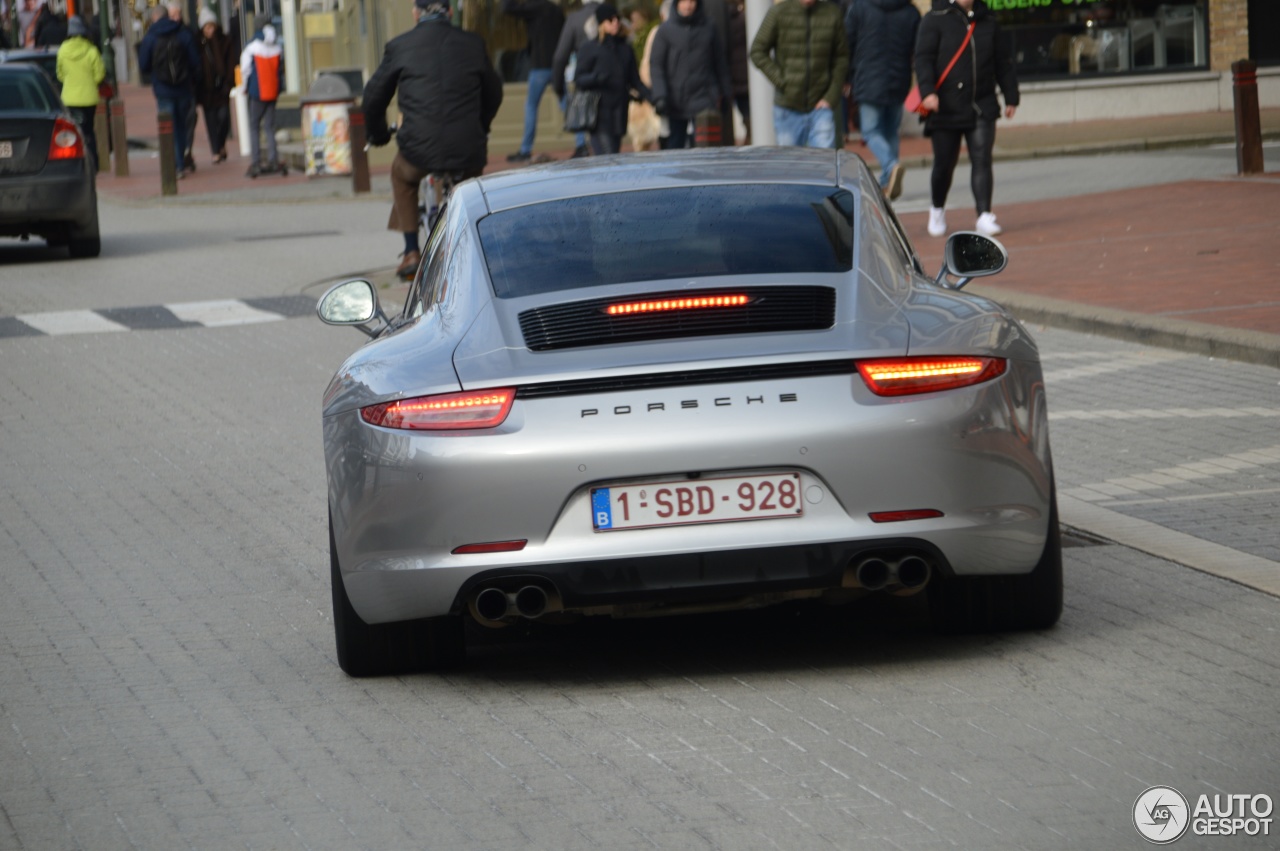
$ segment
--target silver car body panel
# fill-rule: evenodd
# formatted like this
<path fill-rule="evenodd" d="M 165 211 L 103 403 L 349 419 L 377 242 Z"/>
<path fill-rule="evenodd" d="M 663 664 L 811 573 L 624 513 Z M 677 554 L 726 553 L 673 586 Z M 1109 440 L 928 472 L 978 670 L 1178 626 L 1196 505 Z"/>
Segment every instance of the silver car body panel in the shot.
<path fill-rule="evenodd" d="M 480 577 L 519 575 L 630 598 L 686 587 L 704 592 L 773 582 L 791 586 L 830 579 L 833 559 L 903 539 L 935 553 L 939 569 L 958 575 L 1020 574 L 1032 570 L 1045 546 L 1052 486 L 1046 403 L 1037 350 L 1023 327 L 995 302 L 936 286 L 883 242 L 895 238 L 874 180 L 856 156 L 791 149 L 722 149 L 685 155 L 607 158 L 485 177 L 459 185 L 446 226 L 469 257 L 458 262 L 467 275 L 416 320 L 365 345 L 338 370 L 325 396 L 323 430 L 335 542 L 348 596 L 362 620 L 378 623 L 457 612 Z M 802 275 L 786 282 L 837 287 L 836 322 L 826 330 L 655 340 L 535 352 L 524 345 L 516 316 L 534 305 L 680 289 L 672 281 L 640 282 L 503 300 L 493 296 L 474 223 L 490 212 L 567 196 L 705 182 L 743 182 L 744 171 L 752 181 L 841 185 L 855 192 L 854 270 L 842 275 Z M 591 487 L 790 471 L 800 474 L 804 517 L 600 532 L 592 529 Z M 620 378 L 619 387 L 520 397 L 500 427 L 478 431 L 416 432 L 370 426 L 357 409 L 388 400 L 462 390 L 537 385 Z M 852 366 L 854 359 L 905 354 L 967 354 L 1007 358 L 1008 370 L 995 380 L 946 392 L 887 398 L 872 394 Z M 636 389 L 627 377 L 777 364 L 827 366 L 810 373 Z M 936 508 L 942 517 L 875 524 L 870 512 Z M 463 544 L 527 540 L 519 552 L 453 554 Z M 685 282 L 688 288 L 751 285 L 755 275 Z"/>

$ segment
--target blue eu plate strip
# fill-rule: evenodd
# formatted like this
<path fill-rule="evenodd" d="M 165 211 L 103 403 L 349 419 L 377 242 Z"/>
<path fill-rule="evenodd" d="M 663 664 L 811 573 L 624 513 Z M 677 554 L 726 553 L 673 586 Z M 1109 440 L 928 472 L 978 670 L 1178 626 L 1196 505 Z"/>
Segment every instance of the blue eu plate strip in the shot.
<path fill-rule="evenodd" d="M 593 525 L 597 529 L 607 529 L 612 528 L 610 489 L 606 488 L 593 490 L 592 495 Z"/>

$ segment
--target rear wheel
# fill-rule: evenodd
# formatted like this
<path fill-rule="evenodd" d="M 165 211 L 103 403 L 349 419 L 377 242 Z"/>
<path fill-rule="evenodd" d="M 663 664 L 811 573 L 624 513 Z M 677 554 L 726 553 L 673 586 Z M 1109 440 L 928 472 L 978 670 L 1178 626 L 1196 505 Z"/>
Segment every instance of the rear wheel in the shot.
<path fill-rule="evenodd" d="M 69 228 L 68 237 L 69 252 L 71 257 L 76 258 L 97 257 L 100 253 L 101 246 L 97 208 L 95 199 L 90 220 L 82 225 L 73 225 Z"/>
<path fill-rule="evenodd" d="M 936 578 L 928 587 L 931 622 L 943 632 L 984 632 L 1046 629 L 1054 626 L 1060 618 L 1063 605 L 1063 582 L 1060 529 L 1055 494 L 1051 499 L 1048 533 L 1042 555 L 1035 568 L 1026 575 Z"/>
<path fill-rule="evenodd" d="M 453 615 L 374 625 L 366 624 L 354 610 L 347 595 L 338 560 L 332 524 L 330 519 L 331 578 L 335 637 L 339 666 L 350 676 L 361 677 L 410 673 L 445 667 L 461 662 L 465 654 L 462 617 Z"/>

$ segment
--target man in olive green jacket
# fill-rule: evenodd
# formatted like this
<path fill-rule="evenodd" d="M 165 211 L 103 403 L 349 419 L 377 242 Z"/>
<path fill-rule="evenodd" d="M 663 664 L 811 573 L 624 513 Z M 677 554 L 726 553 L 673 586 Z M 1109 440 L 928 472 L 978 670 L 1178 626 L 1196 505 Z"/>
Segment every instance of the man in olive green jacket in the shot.
<path fill-rule="evenodd" d="M 848 70 L 848 51 L 839 4 L 814 0 L 783 0 L 769 9 L 749 50 L 752 61 L 774 85 L 774 125 L 778 144 L 834 148 L 836 138 L 833 106 L 840 103 L 841 92 Z"/>

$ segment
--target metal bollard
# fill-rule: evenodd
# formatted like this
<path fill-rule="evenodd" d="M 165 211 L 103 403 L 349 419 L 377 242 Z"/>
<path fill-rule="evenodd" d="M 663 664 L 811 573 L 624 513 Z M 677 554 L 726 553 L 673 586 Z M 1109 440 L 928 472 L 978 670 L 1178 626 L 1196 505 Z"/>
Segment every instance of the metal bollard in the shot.
<path fill-rule="evenodd" d="M 123 98 L 116 97 L 111 100 L 111 137 L 114 141 L 113 149 L 114 157 L 114 175 L 119 176 L 129 176 L 127 129 Z"/>
<path fill-rule="evenodd" d="M 349 106 L 348 110 L 349 128 L 349 139 L 351 150 L 353 189 L 354 193 L 367 193 L 371 191 L 371 187 L 367 151 L 367 138 L 363 111 L 355 106 Z"/>
<path fill-rule="evenodd" d="M 1256 66 L 1253 61 L 1246 59 L 1232 64 L 1238 174 L 1262 174 L 1264 170 Z"/>
<path fill-rule="evenodd" d="M 172 112 L 160 111 L 158 115 L 158 138 L 162 195 L 166 196 L 177 195 L 177 184 L 173 132 L 174 128 Z"/>

